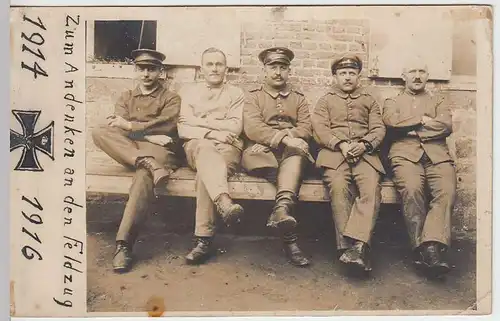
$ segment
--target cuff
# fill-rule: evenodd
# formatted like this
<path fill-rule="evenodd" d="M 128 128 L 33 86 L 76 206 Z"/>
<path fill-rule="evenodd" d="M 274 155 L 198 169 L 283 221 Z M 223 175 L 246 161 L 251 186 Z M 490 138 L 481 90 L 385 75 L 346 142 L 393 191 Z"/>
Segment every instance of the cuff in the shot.
<path fill-rule="evenodd" d="M 270 147 L 274 149 L 278 147 L 284 137 L 288 135 L 287 134 L 285 131 L 277 131 L 275 135 L 271 138 L 270 145 Z"/>
<path fill-rule="evenodd" d="M 364 143 L 364 144 L 366 148 L 366 152 L 369 154 L 370 154 L 374 151 L 374 147 L 373 147 L 372 143 L 366 140 L 363 139 L 359 141 L 363 143 Z"/>
<path fill-rule="evenodd" d="M 341 140 L 336 137 L 337 136 L 332 136 L 332 137 L 329 141 L 327 145 L 328 148 L 332 150 L 336 150 L 339 149 L 339 145 L 343 142 L 345 142 L 345 140 Z"/>
<path fill-rule="evenodd" d="M 135 132 L 136 131 L 142 131 L 146 128 L 146 124 L 144 123 L 133 121 L 131 121 L 131 131 Z"/>

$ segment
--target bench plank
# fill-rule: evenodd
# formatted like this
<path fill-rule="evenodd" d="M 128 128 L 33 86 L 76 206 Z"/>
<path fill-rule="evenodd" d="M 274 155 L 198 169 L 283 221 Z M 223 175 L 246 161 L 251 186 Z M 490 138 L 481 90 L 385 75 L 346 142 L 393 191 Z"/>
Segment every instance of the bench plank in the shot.
<path fill-rule="evenodd" d="M 86 176 L 87 192 L 115 194 L 128 194 L 134 172 L 109 159 L 109 157 L 101 153 L 96 153 L 87 156 Z M 276 192 L 275 186 L 264 179 L 247 175 L 243 173 L 238 173 L 228 179 L 231 198 L 235 199 L 274 200 Z M 156 189 L 160 195 L 187 197 L 196 197 L 195 190 L 195 179 L 196 173 L 190 169 L 184 167 L 179 169 L 170 177 L 169 181 L 165 187 Z M 326 188 L 321 180 L 317 179 L 306 179 L 302 185 L 299 194 L 299 200 L 303 201 L 320 202 L 328 202 L 330 199 Z M 382 203 L 387 204 L 397 203 L 399 198 L 391 180 L 385 180 L 381 183 L 382 189 Z"/>

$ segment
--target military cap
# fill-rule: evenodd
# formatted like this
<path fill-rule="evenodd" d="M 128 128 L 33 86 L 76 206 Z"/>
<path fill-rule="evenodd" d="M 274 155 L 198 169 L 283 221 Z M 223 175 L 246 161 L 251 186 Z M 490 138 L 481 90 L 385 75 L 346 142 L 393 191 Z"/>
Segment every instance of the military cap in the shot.
<path fill-rule="evenodd" d="M 335 74 L 338 69 L 347 68 L 351 68 L 358 69 L 360 72 L 362 68 L 362 63 L 361 59 L 357 56 L 353 54 L 346 54 L 334 60 L 331 66 L 332 75 L 333 74 Z"/>
<path fill-rule="evenodd" d="M 167 57 L 162 53 L 154 50 L 148 49 L 137 49 L 132 51 L 131 55 L 134 59 L 134 63 L 140 65 L 149 65 L 162 66 L 162 62 Z"/>
<path fill-rule="evenodd" d="M 294 57 L 294 53 L 290 49 L 283 47 L 272 47 L 274 48 L 269 48 L 262 51 L 258 56 L 259 59 L 264 65 L 276 62 L 280 62 L 289 65 L 291 61 L 292 61 Z"/>

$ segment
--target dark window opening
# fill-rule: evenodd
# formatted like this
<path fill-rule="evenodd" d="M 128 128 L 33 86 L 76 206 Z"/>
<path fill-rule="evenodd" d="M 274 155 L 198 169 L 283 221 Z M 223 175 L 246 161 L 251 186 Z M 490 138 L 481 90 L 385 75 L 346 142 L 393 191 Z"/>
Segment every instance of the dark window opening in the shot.
<path fill-rule="evenodd" d="M 131 52 L 136 49 L 141 48 L 157 50 L 156 49 L 157 21 L 128 20 L 126 21 L 95 21 L 94 38 L 94 56 L 95 60 L 124 62 L 131 59 Z"/>

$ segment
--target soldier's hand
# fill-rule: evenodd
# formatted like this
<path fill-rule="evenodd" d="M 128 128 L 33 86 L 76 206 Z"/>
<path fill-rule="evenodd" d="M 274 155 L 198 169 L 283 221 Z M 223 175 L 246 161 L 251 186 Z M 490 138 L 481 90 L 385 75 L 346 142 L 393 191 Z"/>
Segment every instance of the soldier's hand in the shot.
<path fill-rule="evenodd" d="M 112 127 L 114 127 L 121 128 L 121 129 L 129 131 L 132 130 L 132 123 L 126 120 L 120 116 L 113 115 L 108 117 L 108 125 Z"/>
<path fill-rule="evenodd" d="M 339 145 L 339 149 L 340 148 L 342 154 L 347 161 L 348 159 L 352 158 L 352 157 L 349 152 L 350 151 L 350 147 L 349 143 L 345 142 L 344 142 Z"/>
<path fill-rule="evenodd" d="M 366 152 L 366 148 L 365 144 L 361 142 L 356 142 L 358 143 L 354 143 L 350 144 L 349 148 L 349 152 L 352 156 L 353 158 L 358 157 L 359 157 L 364 153 Z"/>
<path fill-rule="evenodd" d="M 360 157 L 350 157 L 346 159 L 347 163 L 351 165 L 353 165 L 357 163 L 358 163 L 358 162 L 360 159 Z"/>
<path fill-rule="evenodd" d="M 309 151 L 309 146 L 305 140 L 298 138 L 292 138 L 286 137 L 283 141 L 284 144 L 291 148 L 294 148 L 299 150 L 305 153 L 306 155 Z"/>
<path fill-rule="evenodd" d="M 425 115 L 423 116 L 422 117 L 422 121 L 424 124 L 432 120 L 432 118 Z"/>
<path fill-rule="evenodd" d="M 165 146 L 173 142 L 173 139 L 170 137 L 166 135 L 148 135 L 143 137 L 150 142 L 157 145 L 164 146 Z"/>
<path fill-rule="evenodd" d="M 270 149 L 270 148 L 264 145 L 260 144 L 255 144 L 251 147 L 250 151 L 254 153 L 268 152 Z"/>

